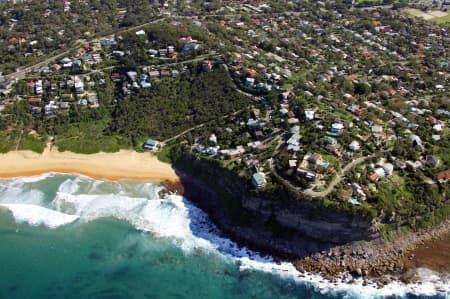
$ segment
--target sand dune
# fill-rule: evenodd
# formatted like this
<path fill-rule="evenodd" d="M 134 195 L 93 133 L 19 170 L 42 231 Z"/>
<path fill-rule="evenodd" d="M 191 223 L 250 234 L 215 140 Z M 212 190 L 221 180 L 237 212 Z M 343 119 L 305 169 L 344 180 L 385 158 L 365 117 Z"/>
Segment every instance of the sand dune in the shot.
<path fill-rule="evenodd" d="M 68 152 L 58 152 L 54 147 L 51 151 L 49 147 L 41 155 L 30 151 L 15 151 L 0 155 L 0 177 L 4 178 L 36 175 L 51 172 L 82 174 L 98 179 L 115 180 L 125 179 L 148 180 L 165 181 L 163 180 L 178 181 L 178 178 L 171 166 L 158 160 L 155 156 L 150 153 L 139 153 L 132 151 L 127 151 L 123 150 L 116 153 L 100 153 L 87 155 Z"/>

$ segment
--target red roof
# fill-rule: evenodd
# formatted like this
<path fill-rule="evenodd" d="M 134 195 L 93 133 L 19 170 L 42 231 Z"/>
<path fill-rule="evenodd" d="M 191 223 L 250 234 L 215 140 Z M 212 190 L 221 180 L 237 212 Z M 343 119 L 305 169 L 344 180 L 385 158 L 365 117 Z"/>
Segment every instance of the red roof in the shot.
<path fill-rule="evenodd" d="M 369 180 L 376 181 L 374 180 L 378 179 L 378 174 L 374 172 L 371 174 L 370 174 L 369 178 L 371 179 Z"/>
<path fill-rule="evenodd" d="M 255 75 L 257 72 L 255 69 L 249 68 L 247 70 L 246 68 L 246 73 L 249 75 Z"/>
<path fill-rule="evenodd" d="M 29 98 L 28 101 L 30 103 L 39 103 L 41 102 L 41 98 L 33 97 L 34 98 Z"/>
<path fill-rule="evenodd" d="M 442 171 L 436 174 L 436 178 L 440 181 L 446 181 L 450 180 L 450 169 L 449 169 Z"/>
<path fill-rule="evenodd" d="M 378 20 L 373 20 L 371 21 L 372 25 L 377 26 L 381 26 L 381 22 Z"/>
<path fill-rule="evenodd" d="M 423 53 L 420 52 L 415 55 L 420 58 L 424 58 L 427 56 Z"/>

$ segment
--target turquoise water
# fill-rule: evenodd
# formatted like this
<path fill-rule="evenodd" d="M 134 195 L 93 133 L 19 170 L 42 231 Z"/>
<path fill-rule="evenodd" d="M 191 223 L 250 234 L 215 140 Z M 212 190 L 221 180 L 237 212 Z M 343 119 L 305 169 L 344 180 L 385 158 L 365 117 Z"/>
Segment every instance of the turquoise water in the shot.
<path fill-rule="evenodd" d="M 0 181 L 0 230 L 0 298 L 94 298 L 98 299 L 127 298 L 367 298 L 380 297 L 403 298 L 446 298 L 450 293 L 437 293 L 437 289 L 450 290 L 448 282 L 433 281 L 431 273 L 425 272 L 429 277 L 422 285 L 412 286 L 393 284 L 381 290 L 372 287 L 344 284 L 332 285 L 315 276 L 299 277 L 289 263 L 273 263 L 270 257 L 262 257 L 220 236 L 220 232 L 210 223 L 206 215 L 180 196 L 172 195 L 162 199 L 158 196 L 159 185 L 149 182 L 127 182 L 113 183 L 94 180 L 85 177 L 52 174 L 33 178 Z"/>

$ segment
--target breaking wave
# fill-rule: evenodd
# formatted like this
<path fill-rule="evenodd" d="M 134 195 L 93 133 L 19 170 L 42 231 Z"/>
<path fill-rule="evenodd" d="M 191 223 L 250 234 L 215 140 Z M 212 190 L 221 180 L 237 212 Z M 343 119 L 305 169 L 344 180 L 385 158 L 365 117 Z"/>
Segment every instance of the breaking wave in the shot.
<path fill-rule="evenodd" d="M 375 285 L 363 286 L 363 281 L 359 280 L 354 283 L 332 283 L 315 274 L 300 274 L 291 263 L 276 263 L 272 257 L 261 255 L 225 238 L 204 212 L 181 196 L 173 194 L 160 199 L 159 192 L 161 188 L 157 183 L 147 182 L 107 182 L 80 176 L 50 174 L 28 178 L 20 178 L 0 181 L 0 206 L 9 209 L 16 222 L 25 222 L 31 225 L 43 225 L 53 229 L 71 223 L 88 223 L 100 218 L 111 217 L 125 221 L 133 225 L 136 229 L 152 233 L 157 237 L 170 238 L 188 254 L 196 249 L 213 251 L 227 259 L 231 259 L 239 264 L 241 271 L 261 271 L 275 273 L 283 277 L 308 285 L 323 294 L 346 298 L 402 297 L 411 294 L 422 296 L 440 295 L 450 297 L 450 279 L 443 279 L 430 270 L 422 269 L 418 273 L 423 279 L 418 284 L 405 284 L 398 282 L 393 282 L 380 289 Z M 52 181 L 56 190 L 43 192 L 41 186 L 48 186 Z"/>

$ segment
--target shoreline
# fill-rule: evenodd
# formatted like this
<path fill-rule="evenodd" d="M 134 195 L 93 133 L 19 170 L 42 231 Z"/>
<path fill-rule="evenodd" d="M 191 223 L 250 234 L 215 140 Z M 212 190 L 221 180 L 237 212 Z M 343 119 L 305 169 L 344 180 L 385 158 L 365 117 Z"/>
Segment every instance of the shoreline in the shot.
<path fill-rule="evenodd" d="M 48 173 L 81 174 L 96 179 L 113 181 L 122 180 L 144 180 L 177 182 L 179 179 L 171 165 L 158 160 L 157 157 L 149 153 L 140 153 L 130 150 L 123 150 L 113 153 L 79 154 L 71 152 L 59 152 L 54 148 L 48 146 L 42 154 L 29 151 L 12 151 L 5 154 L 0 154 L 0 178 L 10 178 L 32 176 Z"/>
<path fill-rule="evenodd" d="M 363 243 L 357 242 L 336 247 L 324 252 L 320 252 L 304 258 L 293 260 L 294 264 L 300 272 L 311 272 L 319 274 L 326 278 L 331 280 L 340 274 L 350 274 L 353 278 L 362 277 L 366 283 L 374 280 L 379 287 L 386 284 L 393 280 L 399 280 L 405 283 L 414 282 L 417 278 L 417 269 L 426 268 L 446 276 L 449 272 L 450 255 L 434 252 L 436 247 L 440 249 L 445 248 L 450 236 L 450 221 L 446 221 L 434 227 L 407 233 L 395 232 L 391 241 L 377 239 Z M 447 260 L 442 260 L 443 256 Z"/>
<path fill-rule="evenodd" d="M 363 278 L 363 285 L 374 283 L 380 288 L 392 281 L 401 281 L 405 283 L 414 283 L 417 278 L 417 270 L 423 267 L 437 272 L 444 276 L 448 275 L 448 270 L 442 267 L 450 265 L 450 259 L 444 262 L 439 258 L 443 257 L 429 250 L 431 246 L 435 252 L 435 243 L 440 242 L 437 246 L 441 249 L 450 239 L 450 219 L 432 228 L 407 233 L 395 232 L 392 240 L 388 241 L 377 238 L 373 240 L 364 242 L 352 242 L 347 244 L 334 246 L 326 250 L 320 250 L 302 257 L 295 257 L 282 251 L 272 242 L 264 242 L 264 236 L 250 230 L 235 225 L 223 215 L 217 205 L 219 200 L 216 192 L 199 179 L 191 176 L 181 170 L 177 169 L 181 182 L 174 185 L 169 184 L 163 185 L 167 192 L 181 193 L 206 212 L 215 225 L 229 238 L 250 249 L 255 250 L 263 254 L 269 254 L 279 261 L 290 261 L 302 275 L 307 272 L 318 274 L 329 282 L 336 282 L 342 279 L 348 283 L 358 278 Z M 415 258 L 414 263 L 406 264 L 405 259 L 410 259 L 411 255 Z M 415 263 L 415 259 L 421 259 Z"/>
<path fill-rule="evenodd" d="M 174 192 L 184 195 L 207 212 L 210 218 L 225 234 L 242 245 L 265 254 L 269 254 L 278 259 L 291 261 L 301 273 L 306 272 L 316 273 L 331 281 L 335 281 L 341 275 L 347 273 L 355 277 L 378 281 L 380 286 L 387 283 L 384 274 L 396 274 L 396 278 L 405 282 L 414 280 L 415 276 L 412 272 L 423 264 L 428 268 L 433 268 L 433 262 L 440 262 L 438 258 L 427 259 L 428 263 L 416 262 L 408 264 L 407 259 L 414 255 L 415 250 L 426 242 L 433 242 L 445 236 L 450 236 L 450 220 L 431 229 L 405 234 L 397 233 L 393 241 L 373 240 L 363 244 L 349 244 L 338 246 L 300 258 L 283 254 L 277 246 L 264 245 L 258 240 L 252 240 L 252 232 L 235 225 L 224 217 L 214 202 L 218 200 L 217 193 L 200 180 L 174 168 L 169 164 L 161 162 L 153 154 L 124 150 L 115 153 L 79 154 L 71 152 L 60 152 L 47 146 L 43 154 L 27 151 L 14 151 L 4 154 L 0 154 L 0 178 L 10 178 L 32 176 L 48 173 L 82 174 L 97 179 L 114 181 L 121 180 L 151 180 L 160 182 L 164 188 L 161 195 L 167 192 Z M 428 243 L 416 257 L 428 258 L 427 249 L 432 243 Z M 208 203 L 209 209 L 202 206 L 203 197 L 209 198 Z"/>

